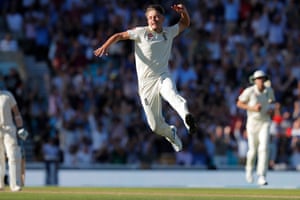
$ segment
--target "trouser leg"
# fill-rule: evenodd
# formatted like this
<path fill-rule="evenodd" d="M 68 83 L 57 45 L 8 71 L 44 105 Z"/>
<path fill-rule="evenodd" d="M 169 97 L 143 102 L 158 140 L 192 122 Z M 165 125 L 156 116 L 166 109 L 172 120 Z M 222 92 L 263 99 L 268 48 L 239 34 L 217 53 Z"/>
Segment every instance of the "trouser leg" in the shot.
<path fill-rule="evenodd" d="M 7 154 L 8 160 L 9 172 L 10 188 L 13 190 L 16 186 L 20 186 L 17 182 L 17 175 L 20 174 L 16 171 L 21 168 L 17 167 L 21 165 L 21 156 L 20 151 L 15 141 L 11 143 L 6 143 Z M 8 140 L 10 140 L 9 138 Z"/>
<path fill-rule="evenodd" d="M 45 161 L 45 184 L 47 185 L 51 185 L 51 176 L 50 165 L 50 161 Z"/>
<path fill-rule="evenodd" d="M 258 141 L 257 134 L 253 132 L 249 132 L 248 130 L 248 150 L 247 155 L 246 166 L 245 168 L 247 173 L 252 173 L 256 159 L 257 149 Z"/>
<path fill-rule="evenodd" d="M 17 184 L 17 178 L 18 172 L 17 174 L 18 167 L 21 163 L 21 155 L 19 147 L 17 143 L 16 131 L 15 128 L 11 128 L 4 136 L 4 144 L 6 151 L 8 160 L 9 176 L 9 182 L 11 190 L 17 189 L 16 188 L 17 186 L 21 186 Z"/>
<path fill-rule="evenodd" d="M 165 121 L 165 119 L 162 114 L 162 109 L 161 96 L 160 98 L 158 91 L 156 94 L 148 95 L 150 96 L 145 96 L 141 97 L 142 104 L 145 112 L 148 124 L 151 130 L 157 134 L 158 134 L 165 137 L 170 137 L 172 131 L 170 127 Z"/>
<path fill-rule="evenodd" d="M 58 172 L 59 168 L 59 164 L 56 160 L 55 165 L 55 185 L 58 185 L 59 183 L 59 176 Z"/>
<path fill-rule="evenodd" d="M 266 176 L 266 174 L 268 167 L 268 155 L 269 133 L 269 128 L 270 128 L 268 123 L 264 123 L 261 128 L 260 132 L 259 133 L 259 138 L 258 151 L 257 170 L 257 174 L 260 176 Z"/>
<path fill-rule="evenodd" d="M 58 183 L 58 165 L 57 161 L 52 161 L 50 166 L 51 176 L 51 184 L 53 185 L 57 185 Z"/>
<path fill-rule="evenodd" d="M 0 141 L 0 189 L 4 188 L 5 184 L 4 183 L 5 174 L 6 170 L 5 153 L 4 142 L 3 144 L 3 139 L 1 136 Z"/>
<path fill-rule="evenodd" d="M 160 93 L 161 95 L 171 106 L 179 115 L 183 121 L 187 129 L 189 128 L 185 121 L 185 116 L 189 113 L 186 100 L 179 94 L 174 83 L 171 78 L 165 78 L 162 82 Z"/>

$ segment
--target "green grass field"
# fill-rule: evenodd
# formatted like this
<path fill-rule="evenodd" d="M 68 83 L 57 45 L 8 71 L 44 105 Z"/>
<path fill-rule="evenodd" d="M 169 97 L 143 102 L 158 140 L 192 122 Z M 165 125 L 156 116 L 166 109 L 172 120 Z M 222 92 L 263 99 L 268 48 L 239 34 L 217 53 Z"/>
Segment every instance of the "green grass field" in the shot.
<path fill-rule="evenodd" d="M 0 199 L 7 200 L 81 200 L 153 200 L 199 200 L 203 199 L 208 200 L 268 200 L 270 199 L 275 200 L 286 200 L 291 199 L 296 200 L 300 200 L 300 190 L 294 189 L 262 189 L 258 188 L 238 189 L 229 188 L 231 189 L 209 188 L 89 188 L 51 187 L 26 187 L 20 192 L 10 192 L 9 188 L 5 188 L 5 191 L 0 191 Z"/>

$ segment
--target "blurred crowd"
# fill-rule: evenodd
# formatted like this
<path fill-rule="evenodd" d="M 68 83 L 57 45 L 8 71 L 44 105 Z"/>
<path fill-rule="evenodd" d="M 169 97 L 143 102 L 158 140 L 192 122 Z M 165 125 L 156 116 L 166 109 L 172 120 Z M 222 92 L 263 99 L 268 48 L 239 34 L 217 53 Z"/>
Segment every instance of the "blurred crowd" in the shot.
<path fill-rule="evenodd" d="M 166 103 L 163 108 L 166 120 L 171 124 L 176 125 L 184 147 L 182 152 L 176 153 L 165 139 L 152 133 L 147 125 L 137 92 L 137 84 L 132 43 L 128 41 L 119 42 L 110 48 L 109 56 L 98 58 L 93 55 L 93 50 L 114 33 L 146 24 L 144 10 L 149 3 L 158 3 L 163 5 L 166 11 L 165 25 L 171 25 L 177 22 L 179 17 L 170 7 L 174 1 L 86 0 L 21 0 L 0 0 L 1 18 L 5 28 L 5 34 L 0 43 L 0 51 L 21 51 L 26 55 L 34 56 L 36 60 L 46 62 L 50 70 L 50 77 L 45 81 L 48 89 L 45 96 L 36 90 L 26 90 L 26 84 L 30 84 L 30 80 L 23 82 L 14 70 L 3 79 L 7 88 L 15 94 L 18 101 L 33 143 L 34 155 L 31 161 L 42 161 L 44 157 L 42 147 L 48 145 L 61 150 L 57 158 L 67 166 L 88 166 L 93 163 L 106 164 L 132 164 L 145 167 L 155 164 L 175 164 L 187 166 L 203 166 L 213 169 L 222 166 L 233 166 L 244 165 L 247 149 L 247 134 L 245 130 L 245 113 L 236 107 L 236 98 L 243 88 L 249 85 L 249 77 L 257 68 L 266 71 L 274 88 L 277 102 L 271 130 L 270 153 L 270 168 L 287 169 L 300 168 L 300 9 L 300 2 L 295 0 L 193 0 L 181 1 L 186 5 L 191 17 L 191 27 L 175 40 L 170 61 L 170 70 L 180 92 L 187 100 L 200 128 L 198 135 L 188 135 L 181 120 Z M 202 133 L 205 137 L 199 138 Z"/>

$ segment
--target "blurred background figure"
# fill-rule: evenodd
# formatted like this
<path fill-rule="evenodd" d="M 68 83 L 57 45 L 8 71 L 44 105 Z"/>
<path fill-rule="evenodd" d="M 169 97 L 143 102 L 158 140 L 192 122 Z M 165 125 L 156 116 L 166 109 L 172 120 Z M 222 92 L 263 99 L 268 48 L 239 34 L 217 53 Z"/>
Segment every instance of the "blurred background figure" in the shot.
<path fill-rule="evenodd" d="M 48 185 L 58 185 L 58 176 L 59 164 L 61 160 L 61 155 L 59 147 L 57 142 L 58 141 L 53 138 L 47 138 L 42 148 L 43 152 L 43 156 L 45 165 L 45 184 Z"/>
<path fill-rule="evenodd" d="M 17 41 L 14 39 L 10 33 L 6 33 L 3 39 L 1 39 L 0 44 L 0 51 L 7 52 L 17 52 L 19 49 Z"/>
<path fill-rule="evenodd" d="M 238 98 L 237 105 L 239 108 L 247 111 L 247 116 L 248 116 L 246 125 L 248 142 L 248 148 L 246 164 L 245 171 L 246 169 L 246 179 L 249 183 L 253 182 L 253 175 L 254 167 L 257 157 L 256 171 L 258 178 L 257 183 L 260 185 L 267 185 L 266 177 L 269 164 L 269 143 L 270 133 L 271 117 L 274 112 L 275 104 L 275 98 L 273 88 L 265 86 L 265 82 L 268 78 L 264 71 L 260 70 L 256 70 L 250 78 L 250 82 L 254 83 L 242 92 Z"/>

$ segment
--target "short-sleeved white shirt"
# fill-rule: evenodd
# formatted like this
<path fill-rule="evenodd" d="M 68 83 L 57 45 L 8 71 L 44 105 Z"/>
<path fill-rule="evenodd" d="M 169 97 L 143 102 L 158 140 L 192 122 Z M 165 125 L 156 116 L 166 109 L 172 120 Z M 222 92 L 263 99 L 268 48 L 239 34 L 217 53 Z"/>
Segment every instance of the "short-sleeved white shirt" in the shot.
<path fill-rule="evenodd" d="M 16 101 L 12 94 L 8 91 L 2 91 L 4 90 L 0 91 L 0 127 L 11 126 L 15 125 L 14 124 L 12 114 L 12 108 L 16 105 Z"/>
<path fill-rule="evenodd" d="M 151 31 L 148 26 L 141 27 L 137 27 L 133 29 L 127 31 L 129 35 L 130 39 L 135 41 L 135 53 L 136 67 L 137 73 L 140 89 L 142 89 L 144 84 L 152 83 L 154 81 L 165 73 L 169 73 L 168 64 L 169 59 L 171 52 L 172 43 L 174 38 L 179 32 L 179 27 L 177 23 L 175 25 L 163 28 L 163 33 L 158 33 Z"/>
<path fill-rule="evenodd" d="M 260 112 L 255 112 L 247 110 L 248 121 L 257 120 L 263 120 L 267 121 L 270 120 L 270 115 L 267 113 L 270 108 L 270 105 L 274 102 L 275 102 L 274 92 L 272 88 L 270 87 L 266 87 L 263 92 L 259 91 L 256 85 L 254 85 L 245 89 L 240 95 L 238 99 L 243 102 L 248 104 L 249 106 L 253 106 L 257 104 L 258 103 L 260 103 L 262 107 Z"/>

